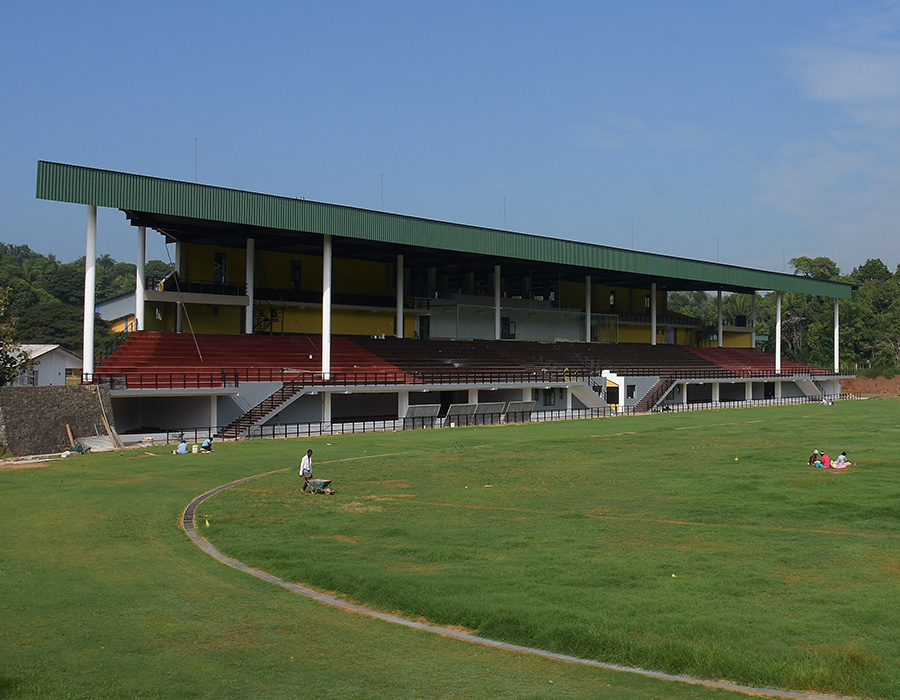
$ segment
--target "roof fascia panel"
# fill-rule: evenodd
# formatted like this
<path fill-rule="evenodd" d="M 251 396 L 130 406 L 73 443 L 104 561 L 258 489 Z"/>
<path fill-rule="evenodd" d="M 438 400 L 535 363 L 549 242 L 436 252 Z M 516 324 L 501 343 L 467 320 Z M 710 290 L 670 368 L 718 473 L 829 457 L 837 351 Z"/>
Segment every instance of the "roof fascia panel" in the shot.
<path fill-rule="evenodd" d="M 687 280 L 725 291 L 773 290 L 849 299 L 853 288 L 849 284 L 688 259 L 527 234 L 431 220 L 312 201 L 58 163 L 38 161 L 37 198 L 280 230 L 351 238 L 488 256 L 501 263 L 503 259 L 527 260 L 583 268 L 588 275 L 593 270 L 619 271 L 651 278 Z"/>

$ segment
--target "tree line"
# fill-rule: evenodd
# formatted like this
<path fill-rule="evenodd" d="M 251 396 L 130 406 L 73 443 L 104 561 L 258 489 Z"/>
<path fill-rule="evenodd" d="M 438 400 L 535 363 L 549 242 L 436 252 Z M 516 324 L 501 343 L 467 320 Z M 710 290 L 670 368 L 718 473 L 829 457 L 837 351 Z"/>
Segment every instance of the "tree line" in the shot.
<path fill-rule="evenodd" d="M 880 259 L 870 259 L 847 275 L 842 275 L 838 265 L 827 257 L 799 257 L 789 260 L 795 274 L 818 279 L 854 284 L 852 299 L 839 301 L 839 358 L 841 368 L 849 373 L 893 375 L 900 366 L 900 264 L 893 273 Z M 816 366 L 828 368 L 833 367 L 834 351 L 833 299 L 785 292 L 782 299 L 782 353 L 784 357 Z M 715 295 L 704 292 L 672 292 L 668 297 L 669 310 L 695 317 L 711 327 L 717 325 L 717 300 Z M 775 293 L 757 294 L 755 305 L 757 334 L 768 338 L 758 342 L 757 347 L 771 353 L 775 353 L 776 310 Z M 745 318 L 749 324 L 751 313 L 750 295 L 733 294 L 723 297 L 723 320 L 726 325 L 741 325 Z"/>
<path fill-rule="evenodd" d="M 0 288 L 5 292 L 5 304 L 0 320 L 3 328 L 13 325 L 16 343 L 60 344 L 79 353 L 83 344 L 83 324 L 85 261 L 83 256 L 71 263 L 60 263 L 53 254 L 48 256 L 32 251 L 27 245 L 13 245 L 0 243 Z M 136 265 L 118 261 L 105 254 L 98 257 L 95 270 L 96 285 L 95 298 L 100 302 L 135 290 Z M 146 263 L 146 275 L 163 278 L 173 268 L 159 259 Z M 110 325 L 97 316 L 95 320 L 95 348 L 106 340 Z"/>
<path fill-rule="evenodd" d="M 82 346 L 85 257 L 63 264 L 52 255 L 46 256 L 32 251 L 27 245 L 0 244 L 0 331 L 12 332 L 17 343 L 59 343 L 79 353 Z M 840 366 L 852 372 L 891 373 L 900 366 L 900 266 L 892 273 L 881 260 L 871 259 L 845 276 L 828 257 L 799 257 L 789 260 L 795 274 L 820 279 L 852 283 L 855 287 L 851 300 L 840 301 Z M 833 366 L 833 300 L 826 298 L 785 292 L 782 305 L 782 356 L 821 367 Z M 96 267 L 96 301 L 102 301 L 135 290 L 136 265 L 117 261 L 105 254 L 98 257 Z M 671 292 L 668 297 L 668 309 L 700 319 L 711 328 L 717 325 L 717 296 L 702 292 Z M 757 294 L 755 305 L 757 334 L 766 337 L 757 347 L 775 353 L 775 293 Z M 751 318 L 750 295 L 733 294 L 723 297 L 723 317 L 726 325 L 745 325 Z M 171 272 L 171 265 L 157 259 L 146 263 L 146 275 L 161 278 Z M 98 317 L 95 321 L 95 347 L 100 347 L 109 333 L 109 324 Z"/>

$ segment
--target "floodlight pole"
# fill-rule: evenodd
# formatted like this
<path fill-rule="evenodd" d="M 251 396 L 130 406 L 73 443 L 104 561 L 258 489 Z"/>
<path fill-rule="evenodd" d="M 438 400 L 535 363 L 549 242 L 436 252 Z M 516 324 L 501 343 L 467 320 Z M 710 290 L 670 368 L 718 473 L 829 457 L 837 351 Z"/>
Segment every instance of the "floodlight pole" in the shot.
<path fill-rule="evenodd" d="M 95 301 L 96 263 L 97 213 L 97 205 L 88 205 L 87 212 L 84 301 L 83 338 L 83 375 L 93 380 L 94 364 L 94 323 Z"/>

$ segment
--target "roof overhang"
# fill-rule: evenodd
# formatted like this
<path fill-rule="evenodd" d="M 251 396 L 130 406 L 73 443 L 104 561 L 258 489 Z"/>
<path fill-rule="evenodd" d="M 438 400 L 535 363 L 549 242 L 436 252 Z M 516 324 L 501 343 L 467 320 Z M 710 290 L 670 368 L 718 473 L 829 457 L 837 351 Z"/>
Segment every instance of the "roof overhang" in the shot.
<path fill-rule="evenodd" d="M 295 254 L 321 254 L 323 236 L 332 235 L 336 256 L 393 262 L 402 253 L 405 266 L 491 272 L 494 265 L 502 265 L 504 277 L 520 273 L 579 281 L 591 274 L 593 282 L 606 285 L 649 288 L 652 282 L 661 290 L 719 290 L 729 292 L 779 291 L 849 299 L 853 286 L 843 283 L 535 235 L 452 223 L 312 201 L 39 160 L 37 174 L 37 197 L 49 200 L 116 208 L 125 212 L 132 225 L 149 227 L 176 241 L 243 249 L 252 237 L 256 249 Z"/>

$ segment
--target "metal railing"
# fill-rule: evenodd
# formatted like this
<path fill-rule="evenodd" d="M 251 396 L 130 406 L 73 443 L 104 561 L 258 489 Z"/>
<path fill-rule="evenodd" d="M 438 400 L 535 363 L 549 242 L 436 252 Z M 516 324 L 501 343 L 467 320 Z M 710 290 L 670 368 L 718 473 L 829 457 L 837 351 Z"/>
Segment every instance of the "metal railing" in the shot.
<path fill-rule="evenodd" d="M 370 372 L 334 372 L 326 379 L 323 374 L 285 368 L 246 367 L 196 371 L 149 373 L 138 372 L 119 375 L 85 374 L 81 382 L 107 384 L 114 389 L 137 389 L 214 388 L 239 386 L 241 382 L 268 382 L 295 383 L 310 387 L 339 386 L 449 385 L 478 384 L 492 385 L 515 384 L 558 385 L 587 380 L 591 375 L 584 370 L 534 371 L 485 371 L 448 373 Z"/>
<path fill-rule="evenodd" d="M 563 420 L 596 419 L 635 414 L 634 407 L 621 406 L 617 408 L 605 407 L 567 410 L 563 409 L 523 412 L 484 414 L 452 416 L 452 424 L 447 416 L 388 419 L 275 424 L 252 427 L 247 438 L 264 439 L 327 436 L 348 434 L 462 427 L 474 425 L 493 425 L 532 422 L 551 422 Z M 738 401 L 696 402 L 685 404 L 666 404 L 655 408 L 653 412 L 679 412 L 780 405 L 796 405 L 814 403 L 832 404 L 836 401 L 860 399 L 860 394 L 840 393 L 821 397 L 787 397 Z M 166 438 L 169 444 L 177 443 L 183 437 L 190 442 L 200 442 L 208 437 L 213 437 L 223 431 L 223 426 L 187 428 L 167 431 Z"/>
<path fill-rule="evenodd" d="M 801 370 L 782 367 L 781 373 L 776 374 L 775 369 L 752 369 L 700 368 L 688 368 L 673 370 L 661 367 L 617 367 L 612 370 L 618 376 L 664 376 L 671 377 L 676 380 L 683 379 L 732 379 L 736 378 L 753 379 L 759 379 L 770 378 L 774 380 L 815 377 L 824 378 L 843 376 L 839 373 L 829 370 L 812 367 L 806 367 Z"/>
<path fill-rule="evenodd" d="M 684 412 L 733 408 L 741 408 L 763 406 L 788 405 L 810 404 L 811 403 L 832 405 L 835 401 L 848 400 L 853 400 L 861 398 L 860 394 L 842 393 L 838 394 L 830 394 L 819 397 L 806 396 L 742 400 L 712 402 L 712 401 L 681 403 L 668 403 L 659 405 L 652 409 L 653 413 L 664 412 Z"/>
<path fill-rule="evenodd" d="M 95 366 L 98 366 L 107 359 L 129 338 L 133 331 L 132 324 L 126 324 L 125 328 L 104 342 L 94 353 L 94 360 Z"/>
<path fill-rule="evenodd" d="M 563 420 L 595 419 L 634 414 L 631 407 L 620 407 L 618 411 L 610 407 L 595 408 L 502 413 L 452 416 L 452 422 L 446 417 L 425 417 L 373 420 L 365 420 L 274 424 L 252 427 L 247 438 L 278 438 L 323 436 L 347 434 L 461 427 L 477 425 L 497 425 L 530 422 L 549 422 Z M 224 427 L 200 427 L 171 430 L 166 433 L 168 443 L 176 443 L 183 437 L 190 442 L 197 442 L 220 433 Z"/>

